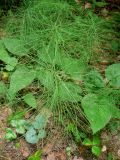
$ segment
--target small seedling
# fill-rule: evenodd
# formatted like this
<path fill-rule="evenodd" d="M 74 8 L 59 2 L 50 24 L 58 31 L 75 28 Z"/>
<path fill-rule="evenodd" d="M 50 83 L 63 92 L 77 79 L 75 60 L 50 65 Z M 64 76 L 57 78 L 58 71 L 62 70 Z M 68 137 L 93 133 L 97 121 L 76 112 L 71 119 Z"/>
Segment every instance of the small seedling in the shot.
<path fill-rule="evenodd" d="M 47 119 L 45 116 L 41 115 L 37 115 L 33 121 L 31 122 L 30 122 L 27 120 L 22 119 L 20 118 L 24 115 L 21 114 L 17 114 L 19 115 L 16 115 L 9 117 L 9 122 L 12 128 L 7 128 L 6 133 L 6 134 L 5 138 L 9 140 L 12 140 L 17 138 L 16 132 L 18 134 L 24 135 L 27 142 L 33 144 L 37 143 L 39 140 L 45 138 L 46 134 L 45 127 L 46 127 Z M 12 130 L 15 129 L 16 133 Z M 19 113 L 21 113 L 20 111 Z"/>
<path fill-rule="evenodd" d="M 47 121 L 46 117 L 42 115 L 38 115 L 38 117 L 37 115 L 34 121 L 33 121 L 31 125 L 28 129 L 25 135 L 26 141 L 32 144 L 35 144 L 36 143 L 41 139 L 45 138 L 46 134 L 45 128 Z"/>
<path fill-rule="evenodd" d="M 69 123 L 66 129 L 70 134 L 72 134 L 73 137 L 76 143 L 80 143 L 81 139 L 82 139 L 86 138 L 86 134 L 83 132 L 78 130 L 76 126 L 74 124 L 70 123 L 70 125 Z"/>
<path fill-rule="evenodd" d="M 36 151 L 35 153 L 28 158 L 28 160 L 41 160 L 42 151 Z"/>
<path fill-rule="evenodd" d="M 6 131 L 5 139 L 10 141 L 16 139 L 17 137 L 16 133 L 10 128 L 7 128 Z"/>
<path fill-rule="evenodd" d="M 91 148 L 92 153 L 98 157 L 100 156 L 101 152 L 100 141 L 100 137 L 98 135 L 94 135 L 93 138 L 93 140 L 89 139 L 90 138 L 85 138 L 83 142 L 83 145 L 87 146 Z"/>
<path fill-rule="evenodd" d="M 71 147 L 67 147 L 66 149 L 66 153 L 69 158 L 71 155 Z"/>
<path fill-rule="evenodd" d="M 15 143 L 15 148 L 18 149 L 20 148 L 20 143 Z"/>

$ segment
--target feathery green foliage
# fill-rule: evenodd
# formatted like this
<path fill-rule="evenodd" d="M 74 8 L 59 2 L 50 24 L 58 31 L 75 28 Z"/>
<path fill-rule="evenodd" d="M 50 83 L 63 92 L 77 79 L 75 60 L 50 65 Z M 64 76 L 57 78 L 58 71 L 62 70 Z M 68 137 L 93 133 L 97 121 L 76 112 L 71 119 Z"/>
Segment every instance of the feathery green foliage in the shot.
<path fill-rule="evenodd" d="M 111 92 L 117 95 L 120 82 L 120 77 L 118 72 L 119 64 L 112 65 L 106 69 L 105 75 L 108 80 L 108 84 L 104 82 L 102 77 L 99 72 L 91 69 L 88 65 L 89 62 L 97 57 L 101 48 L 106 40 L 106 36 L 113 31 L 108 28 L 106 21 L 89 11 L 83 11 L 82 8 L 76 8 L 75 6 L 71 5 L 64 1 L 48 0 L 40 0 L 42 1 L 31 0 L 30 3 L 26 2 L 24 6 L 20 8 L 16 14 L 10 14 L 10 19 L 7 23 L 6 31 L 9 32 L 9 36 L 1 40 L 0 43 L 2 50 L 2 55 L 0 55 L 0 59 L 4 64 L 6 69 L 10 74 L 7 95 L 8 101 L 16 102 L 16 99 L 23 102 L 24 101 L 33 109 L 38 108 L 38 112 L 43 107 L 47 107 L 59 121 L 64 122 L 66 121 L 71 122 L 77 127 L 86 132 L 90 132 L 89 123 L 94 134 L 103 128 L 108 123 L 111 118 L 116 117 L 119 110 L 116 105 L 117 101 L 112 99 Z M 28 128 L 26 135 L 26 139 L 32 143 L 37 143 L 40 138 L 46 136 L 43 129 L 39 134 L 34 125 L 34 128 Z M 35 85 L 39 88 L 40 92 L 30 94 L 29 87 Z M 37 106 L 37 102 L 40 98 L 43 102 L 41 106 Z"/>

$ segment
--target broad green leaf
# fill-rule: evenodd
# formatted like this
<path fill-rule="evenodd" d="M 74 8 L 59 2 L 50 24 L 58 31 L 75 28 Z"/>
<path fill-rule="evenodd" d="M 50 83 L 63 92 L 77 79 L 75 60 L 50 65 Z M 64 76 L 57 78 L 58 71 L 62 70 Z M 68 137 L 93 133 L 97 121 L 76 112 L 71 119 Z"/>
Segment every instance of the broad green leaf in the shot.
<path fill-rule="evenodd" d="M 33 123 L 34 128 L 37 129 L 43 129 L 46 125 L 47 120 L 45 116 L 43 115 L 37 115 L 34 122 Z"/>
<path fill-rule="evenodd" d="M 104 87 L 104 82 L 102 77 L 99 72 L 95 70 L 96 71 L 92 71 L 85 76 L 84 79 L 84 83 L 87 91 L 91 91 L 89 92 L 95 91 L 99 89 Z"/>
<path fill-rule="evenodd" d="M 100 156 L 101 152 L 101 148 L 96 146 L 93 146 L 92 149 L 92 153 L 98 157 Z"/>
<path fill-rule="evenodd" d="M 28 53 L 28 49 L 25 48 L 24 40 L 23 42 L 22 40 L 15 38 L 5 38 L 4 37 L 3 42 L 7 50 L 11 53 L 18 56 L 23 56 L 27 54 Z"/>
<path fill-rule="evenodd" d="M 42 152 L 40 151 L 36 151 L 35 154 L 34 154 L 27 159 L 29 160 L 41 160 L 41 158 Z"/>
<path fill-rule="evenodd" d="M 92 142 L 89 138 L 85 138 L 83 142 L 82 143 L 83 145 L 88 146 L 92 146 Z"/>
<path fill-rule="evenodd" d="M 26 121 L 22 119 L 17 119 L 19 120 L 11 120 L 10 124 L 14 127 L 16 128 L 16 132 L 20 134 L 24 134 L 25 133 L 25 129 Z"/>
<path fill-rule="evenodd" d="M 116 87 L 120 87 L 120 63 L 116 63 L 118 64 L 113 64 L 107 67 L 107 69 L 105 71 L 106 78 L 109 80 L 110 85 Z"/>
<path fill-rule="evenodd" d="M 77 80 L 81 80 L 84 72 L 85 72 L 85 68 L 86 68 L 84 64 L 79 60 L 68 57 L 66 57 L 64 56 L 63 58 L 61 67 L 66 74 L 70 75 L 72 79 Z"/>
<path fill-rule="evenodd" d="M 22 119 L 18 119 L 14 120 L 10 120 L 12 121 L 10 122 L 13 127 L 22 126 L 24 126 L 26 123 L 26 121 Z"/>
<path fill-rule="evenodd" d="M 0 95 L 2 95 L 6 94 L 6 91 L 7 89 L 4 83 L 5 82 L 0 81 Z"/>
<path fill-rule="evenodd" d="M 42 139 L 46 137 L 46 131 L 44 129 L 40 129 L 42 130 L 39 130 L 38 137 L 40 139 Z"/>
<path fill-rule="evenodd" d="M 5 139 L 8 140 L 12 140 L 17 138 L 17 136 L 15 132 L 10 128 L 7 128 L 6 130 Z"/>
<path fill-rule="evenodd" d="M 41 84 L 45 86 L 43 87 L 46 87 L 48 89 L 53 89 L 54 87 L 54 76 L 52 72 L 48 70 L 41 68 L 42 69 L 37 72 L 37 77 L 39 81 L 40 79 Z"/>
<path fill-rule="evenodd" d="M 76 84 L 72 82 L 64 82 L 62 81 L 59 85 L 58 92 L 58 96 L 60 101 L 67 101 L 74 102 L 81 101 L 81 96 L 80 95 L 82 91 L 79 85 Z"/>
<path fill-rule="evenodd" d="M 29 94 L 26 94 L 23 98 L 26 104 L 28 104 L 30 107 L 35 108 L 37 107 L 37 103 L 35 98 L 33 94 L 31 93 L 27 93 Z"/>
<path fill-rule="evenodd" d="M 93 145 L 100 145 L 100 136 L 98 135 L 94 135 L 93 138 Z"/>
<path fill-rule="evenodd" d="M 35 129 L 33 128 L 31 128 L 26 132 L 25 137 L 25 138 L 27 142 L 32 144 L 36 144 L 38 141 L 39 140 Z"/>
<path fill-rule="evenodd" d="M 6 69 L 8 71 L 12 71 L 18 63 L 18 60 L 17 59 L 13 57 L 14 58 L 10 58 L 7 62 Z"/>
<path fill-rule="evenodd" d="M 16 132 L 20 134 L 24 134 L 25 132 L 25 128 L 21 126 L 17 126 L 19 127 L 16 127 Z"/>
<path fill-rule="evenodd" d="M 10 57 L 8 53 L 3 46 L 0 50 L 0 60 L 6 63 L 10 60 L 11 57 Z M 1 44 L 0 46 L 1 48 Z"/>
<path fill-rule="evenodd" d="M 24 66 L 22 66 L 18 68 L 13 73 L 11 76 L 10 81 L 10 86 L 8 92 L 11 99 L 14 98 L 14 97 L 17 92 L 31 84 L 34 79 L 36 75 L 36 72 L 35 71 L 31 69 L 31 70 Z"/>
<path fill-rule="evenodd" d="M 13 70 L 16 65 L 17 65 L 18 61 L 15 57 L 10 57 L 10 56 L 4 47 L 1 41 L 0 42 L 0 60 L 4 62 L 5 64 L 6 62 L 6 70 L 11 71 Z"/>
<path fill-rule="evenodd" d="M 111 103 L 110 102 L 106 97 L 104 98 L 105 97 L 100 97 L 100 99 L 97 95 L 93 94 L 89 94 L 85 96 L 82 100 L 82 106 L 87 117 L 87 118 L 89 121 L 91 125 L 91 128 L 94 134 L 101 129 L 104 128 L 107 123 L 108 123 L 112 116 L 112 112 L 113 104 Z"/>
<path fill-rule="evenodd" d="M 7 63 L 7 62 L 10 58 L 10 57 L 3 44 L 1 40 L 0 41 L 0 60 L 6 63 Z"/>

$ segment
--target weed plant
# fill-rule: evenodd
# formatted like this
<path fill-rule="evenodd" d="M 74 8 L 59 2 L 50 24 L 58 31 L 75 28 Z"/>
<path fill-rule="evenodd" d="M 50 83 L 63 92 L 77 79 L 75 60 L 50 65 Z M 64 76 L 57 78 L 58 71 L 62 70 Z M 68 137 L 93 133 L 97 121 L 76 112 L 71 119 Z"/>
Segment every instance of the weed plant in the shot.
<path fill-rule="evenodd" d="M 71 5 L 64 1 L 46 0 L 37 1 L 35 0 L 31 0 L 28 4 L 28 2 L 15 13 L 9 12 L 6 31 L 9 35 L 0 41 L 2 50 L 2 54 L 0 58 L 5 64 L 4 70 L 6 70 L 9 74 L 9 82 L 7 92 L 7 98 L 9 102 L 16 103 L 23 101 L 34 110 L 35 108 L 39 113 L 42 108 L 48 108 L 53 114 L 55 119 L 65 125 L 66 123 L 72 122 L 77 127 L 86 132 L 90 132 L 89 122 L 94 134 L 106 125 L 112 116 L 110 111 L 108 113 L 109 107 L 111 111 L 112 102 L 109 103 L 110 99 L 102 99 L 99 91 L 102 91 L 105 86 L 102 76 L 96 71 L 91 71 L 91 67 L 87 64 L 99 56 L 98 52 L 106 41 L 106 37 L 111 31 L 107 26 L 106 22 L 101 18 L 88 11 L 83 11 L 82 8 L 77 8 L 75 6 Z M 119 82 L 111 81 L 111 77 L 109 75 L 110 70 L 114 69 L 117 75 L 118 69 L 119 64 L 118 64 L 107 70 L 107 76 L 110 81 L 110 85 L 115 85 L 119 86 Z M 96 108 L 93 110 L 93 119 L 91 119 L 92 115 L 91 111 L 87 110 L 89 103 Z M 99 118 L 100 115 L 96 116 L 98 109 L 100 105 L 103 116 Z M 97 124 L 91 123 L 95 120 Z M 81 100 L 82 104 L 83 108 L 81 106 Z"/>
<path fill-rule="evenodd" d="M 104 20 L 90 12 L 84 12 L 81 8 L 78 10 L 72 6 L 65 2 L 55 1 L 48 2 L 47 0 L 39 2 L 37 1 L 31 1 L 28 6 L 22 9 L 21 10 L 18 15 L 14 17 L 12 22 L 10 18 L 10 23 L 7 24 L 8 30 L 12 32 L 13 32 L 12 35 L 16 36 L 20 36 L 20 38 L 23 38 L 29 46 L 36 50 L 41 50 L 41 48 L 46 48 L 46 46 L 52 45 L 56 43 L 53 48 L 59 48 L 61 52 L 75 57 L 76 58 L 81 57 L 79 58 L 83 59 L 88 62 L 88 60 L 92 58 L 93 54 L 95 57 L 95 49 L 98 49 L 102 43 L 103 42 L 104 43 L 105 34 L 108 32 L 106 27 L 105 29 L 104 24 Z M 15 32 L 16 32 L 18 33 L 16 35 Z M 53 44 L 50 43 L 53 42 Z"/>

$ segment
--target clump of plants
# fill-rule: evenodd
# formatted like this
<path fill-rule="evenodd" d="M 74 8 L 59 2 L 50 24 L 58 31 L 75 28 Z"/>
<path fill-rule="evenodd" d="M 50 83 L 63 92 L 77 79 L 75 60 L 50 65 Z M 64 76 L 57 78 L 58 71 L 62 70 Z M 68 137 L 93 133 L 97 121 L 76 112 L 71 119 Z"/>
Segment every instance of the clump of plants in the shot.
<path fill-rule="evenodd" d="M 110 31 L 104 24 L 104 20 L 88 11 L 84 12 L 81 8 L 77 9 L 73 6 L 68 4 L 67 2 L 42 0 L 43 1 L 32 1 L 20 9 L 20 12 L 12 15 L 12 19 L 7 23 L 7 28 L 8 36 L 0 40 L 0 45 L 1 51 L 0 58 L 2 65 L 1 73 L 2 77 L 6 72 L 7 81 L 0 81 L 0 92 L 7 102 L 13 106 L 16 106 L 20 103 L 27 105 L 29 109 L 35 110 L 39 113 L 37 117 L 30 122 L 27 122 L 21 118 L 17 121 L 13 118 L 10 122 L 11 128 L 7 129 L 6 139 L 13 139 L 17 137 L 12 128 L 16 128 L 16 132 L 19 134 L 24 134 L 28 142 L 33 143 L 37 143 L 39 139 L 44 138 L 46 134 L 45 128 L 49 115 L 45 121 L 40 112 L 42 108 L 47 108 L 53 113 L 54 117 L 65 125 L 66 121 L 75 124 L 76 127 L 87 133 L 95 134 L 105 127 L 112 118 L 119 117 L 119 108 L 117 107 L 119 100 L 120 77 L 119 72 L 120 65 L 119 63 L 111 65 L 105 70 L 105 74 L 106 80 L 99 72 L 87 64 L 96 57 L 96 50 L 99 50 L 105 41 L 105 37 Z M 112 97 L 116 95 L 116 99 Z"/>
<path fill-rule="evenodd" d="M 37 143 L 40 139 L 42 139 L 46 137 L 46 132 L 45 130 L 48 118 L 48 114 L 47 116 L 44 112 L 44 116 L 42 113 L 37 115 L 34 119 L 31 120 L 33 121 L 27 120 L 26 120 L 23 118 L 24 114 L 24 112 L 16 112 L 16 113 L 12 115 L 9 118 L 9 122 L 8 120 L 10 127 L 11 128 L 7 128 L 6 131 L 5 139 L 8 140 L 12 140 L 17 138 L 17 135 L 24 135 L 27 142 L 33 144 Z"/>

